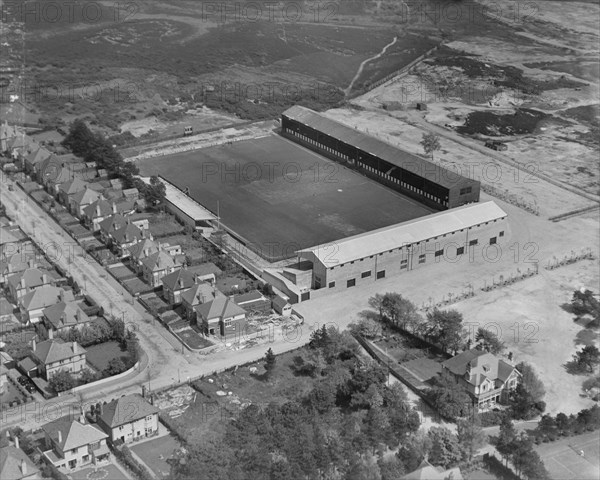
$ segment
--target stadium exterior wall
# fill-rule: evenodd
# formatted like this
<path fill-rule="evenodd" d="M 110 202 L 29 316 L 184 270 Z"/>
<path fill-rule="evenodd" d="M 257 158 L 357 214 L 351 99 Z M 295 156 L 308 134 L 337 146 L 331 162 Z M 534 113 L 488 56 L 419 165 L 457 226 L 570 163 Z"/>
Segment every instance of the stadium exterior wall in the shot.
<path fill-rule="evenodd" d="M 451 263 L 461 263 L 479 261 L 495 262 L 499 259 L 510 235 L 507 220 L 503 218 L 477 226 L 470 227 L 455 233 L 449 233 L 437 238 L 433 238 L 417 244 L 409 245 L 401 245 L 390 251 L 384 252 L 331 267 L 326 266 L 311 252 L 300 253 L 301 260 L 310 260 L 313 264 L 313 283 L 310 297 L 314 298 L 324 290 L 332 292 L 340 291 L 390 277 L 406 273 L 416 269 L 444 262 Z M 333 242 L 329 261 L 335 263 L 335 242 Z"/>

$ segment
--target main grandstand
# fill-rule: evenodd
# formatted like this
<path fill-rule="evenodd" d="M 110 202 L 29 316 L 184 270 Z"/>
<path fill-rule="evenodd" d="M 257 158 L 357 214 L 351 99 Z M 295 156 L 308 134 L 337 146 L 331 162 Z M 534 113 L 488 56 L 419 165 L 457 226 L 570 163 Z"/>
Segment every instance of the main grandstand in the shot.
<path fill-rule="evenodd" d="M 443 210 L 478 201 L 480 193 L 480 182 L 470 179 L 386 143 L 326 117 L 305 107 L 294 106 L 282 113 L 281 134 L 329 158 L 352 167 L 369 177 L 438 210 Z"/>
<path fill-rule="evenodd" d="M 328 292 L 344 290 L 427 266 L 444 260 L 454 262 L 463 257 L 467 258 L 477 250 L 495 248 L 508 237 L 507 214 L 492 201 L 467 205 L 350 237 L 337 241 L 297 251 L 297 262 L 281 269 L 265 269 L 263 275 L 265 279 L 287 295 L 292 303 L 308 300 Z"/>

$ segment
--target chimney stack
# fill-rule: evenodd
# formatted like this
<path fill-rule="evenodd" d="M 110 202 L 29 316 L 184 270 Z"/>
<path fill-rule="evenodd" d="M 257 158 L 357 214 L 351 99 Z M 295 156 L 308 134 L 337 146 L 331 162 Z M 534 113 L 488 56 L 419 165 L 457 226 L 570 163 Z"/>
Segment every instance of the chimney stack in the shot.
<path fill-rule="evenodd" d="M 80 423 L 85 425 L 86 423 L 86 419 L 84 409 L 82 404 L 80 407 L 80 417 L 79 419 Z"/>
<path fill-rule="evenodd" d="M 20 447 L 19 438 L 16 434 L 14 437 L 14 443 L 16 448 L 19 449 Z M 8 430 L 7 433 L 8 435 Z"/>
<path fill-rule="evenodd" d="M 142 397 L 145 398 L 146 398 L 146 389 L 145 385 L 142 385 Z"/>
<path fill-rule="evenodd" d="M 73 343 L 72 341 L 72 346 L 73 354 L 77 355 L 78 353 L 79 355 L 79 348 L 78 343 L 74 341 Z"/>
<path fill-rule="evenodd" d="M 21 279 L 20 283 L 20 287 L 23 289 L 27 288 L 26 287 L 26 282 L 24 276 Z"/>
<path fill-rule="evenodd" d="M 75 313 L 75 317 L 78 323 L 79 322 L 81 321 L 81 310 L 78 308 L 77 308 Z"/>
<path fill-rule="evenodd" d="M 62 442 L 62 431 L 60 430 L 58 430 L 58 443 L 61 444 Z"/>
<path fill-rule="evenodd" d="M 34 268 L 35 266 L 34 259 L 30 258 L 28 261 L 28 264 L 29 268 Z M 11 266 L 13 265 L 8 264 Z"/>
<path fill-rule="evenodd" d="M 32 344 L 31 348 L 33 352 L 35 352 L 37 344 L 36 343 L 35 336 L 32 340 Z"/>
<path fill-rule="evenodd" d="M 21 461 L 21 471 L 22 475 L 26 475 L 27 473 L 27 467 L 26 462 L 23 458 Z"/>
<path fill-rule="evenodd" d="M 64 302 L 65 300 L 64 290 L 62 289 L 60 289 L 59 294 L 59 302 Z"/>
<path fill-rule="evenodd" d="M 117 208 L 116 203 L 113 202 L 112 205 L 112 210 L 113 214 L 117 214 Z"/>
<path fill-rule="evenodd" d="M 96 217 L 100 217 L 101 215 L 101 213 L 99 203 L 97 203 L 96 206 Z"/>
<path fill-rule="evenodd" d="M 43 273 L 45 274 L 42 274 L 42 281 L 43 285 L 46 285 L 48 283 L 48 279 L 47 274 Z"/>
<path fill-rule="evenodd" d="M 48 330 L 48 339 L 53 340 L 54 338 L 54 330 L 50 327 Z"/>

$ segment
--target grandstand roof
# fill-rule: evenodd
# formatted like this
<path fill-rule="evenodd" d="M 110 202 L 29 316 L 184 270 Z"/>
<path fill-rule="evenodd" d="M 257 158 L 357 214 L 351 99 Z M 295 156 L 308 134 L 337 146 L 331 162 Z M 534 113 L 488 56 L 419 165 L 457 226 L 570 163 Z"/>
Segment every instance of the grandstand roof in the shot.
<path fill-rule="evenodd" d="M 482 203 L 470 204 L 405 222 L 349 237 L 336 241 L 297 251 L 300 256 L 304 253 L 313 253 L 326 267 L 330 268 L 354 260 L 398 248 L 404 245 L 413 244 L 479 224 L 506 217 L 506 213 L 492 201 Z"/>
<path fill-rule="evenodd" d="M 454 188 L 463 184 L 476 182 L 475 181 L 462 176 L 455 172 L 428 161 L 418 156 L 402 150 L 397 147 L 334 120 L 328 118 L 307 108 L 299 106 L 294 106 L 283 112 L 283 115 L 302 124 L 322 132 L 336 139 L 353 146 L 382 159 L 393 165 L 403 168 L 446 188 Z"/>

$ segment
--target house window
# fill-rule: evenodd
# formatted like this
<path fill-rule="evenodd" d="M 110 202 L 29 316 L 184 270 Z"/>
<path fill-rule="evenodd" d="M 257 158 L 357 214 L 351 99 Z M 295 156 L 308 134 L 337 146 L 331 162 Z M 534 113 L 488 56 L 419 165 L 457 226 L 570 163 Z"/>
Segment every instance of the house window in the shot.
<path fill-rule="evenodd" d="M 464 247 L 458 247 L 457 250 L 456 254 L 459 255 L 465 254 L 464 253 Z"/>
<path fill-rule="evenodd" d="M 504 237 L 504 231 L 500 231 L 502 232 L 499 232 L 499 237 Z"/>
<path fill-rule="evenodd" d="M 472 192 L 472 187 L 467 187 L 465 188 L 460 189 L 460 195 L 464 195 Z"/>
<path fill-rule="evenodd" d="M 148 416 L 146 417 L 146 421 L 151 421 L 153 417 L 152 416 L 151 414 L 150 416 Z"/>
<path fill-rule="evenodd" d="M 385 270 L 383 270 L 378 272 L 377 273 L 376 278 L 379 279 L 384 278 L 385 276 Z"/>
<path fill-rule="evenodd" d="M 336 284 L 336 283 L 334 280 L 333 282 L 329 282 L 329 283 L 328 287 L 330 288 L 334 288 Z"/>
<path fill-rule="evenodd" d="M 478 240 L 477 239 L 473 239 L 475 240 L 472 240 L 469 242 L 469 246 L 473 246 L 478 244 Z"/>
<path fill-rule="evenodd" d="M 82 457 L 82 461 L 85 462 L 89 461 L 89 457 L 90 459 L 89 455 L 85 455 Z"/>
<path fill-rule="evenodd" d="M 490 245 L 496 244 L 497 240 L 497 238 L 496 237 L 492 237 L 491 239 L 490 237 Z"/>
<path fill-rule="evenodd" d="M 347 288 L 349 288 L 355 286 L 356 282 L 355 283 L 355 279 L 351 279 L 347 281 Z"/>
<path fill-rule="evenodd" d="M 361 278 L 366 278 L 371 276 L 371 271 L 366 271 L 361 274 Z"/>
<path fill-rule="evenodd" d="M 424 254 L 420 254 L 422 255 L 419 255 L 418 263 L 421 264 L 425 263 L 426 259 L 426 255 Z"/>
<path fill-rule="evenodd" d="M 435 257 L 438 257 L 443 255 L 443 249 L 441 250 L 439 250 L 435 252 Z"/>
<path fill-rule="evenodd" d="M 402 260 L 401 259 L 401 263 L 400 267 L 401 269 L 405 269 L 407 268 L 408 260 L 406 259 Z"/>

